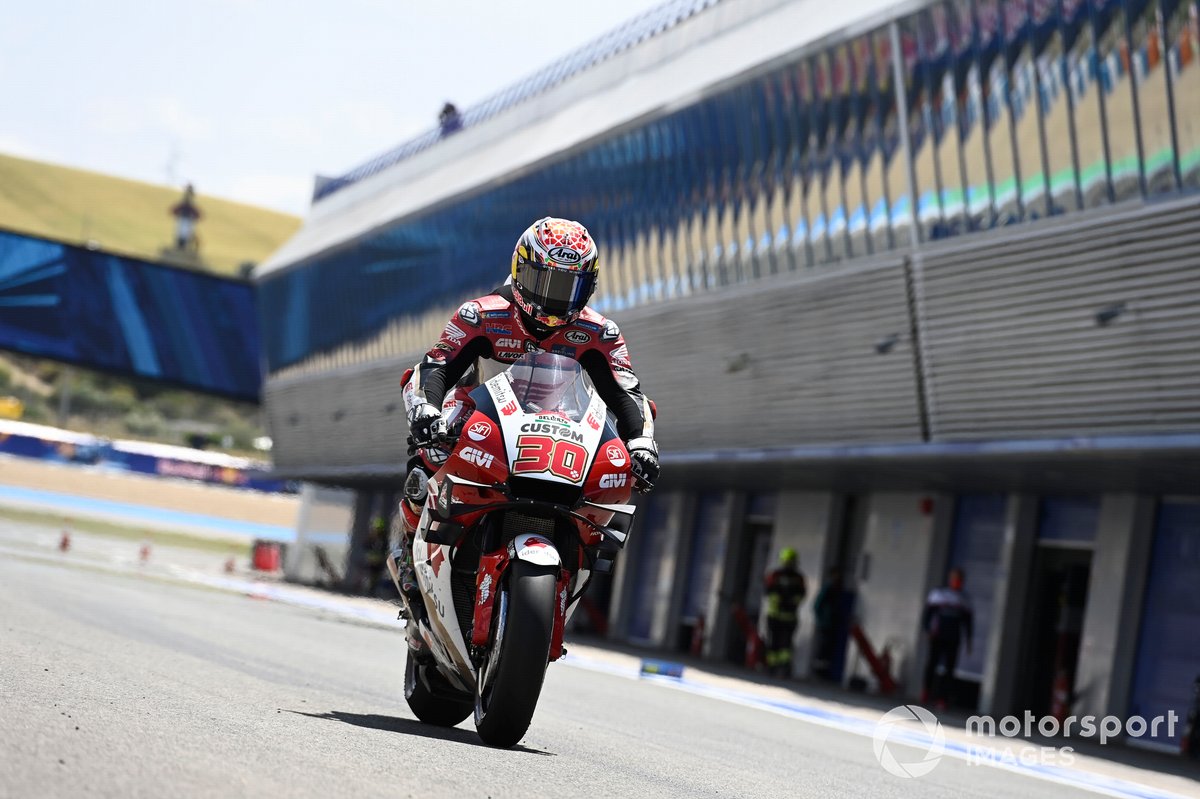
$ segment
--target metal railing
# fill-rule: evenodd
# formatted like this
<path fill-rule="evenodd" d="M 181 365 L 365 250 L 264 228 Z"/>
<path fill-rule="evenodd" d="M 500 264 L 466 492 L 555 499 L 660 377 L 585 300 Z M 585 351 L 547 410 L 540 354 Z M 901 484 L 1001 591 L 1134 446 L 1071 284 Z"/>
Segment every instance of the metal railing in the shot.
<path fill-rule="evenodd" d="M 640 43 L 657 36 L 705 10 L 727 0 L 668 0 L 608 32 L 581 48 L 553 62 L 543 69 L 500 91 L 461 113 L 461 130 L 477 125 L 556 86 L 566 80 Z M 439 125 L 341 175 L 319 184 L 314 191 L 313 202 L 319 201 L 338 191 L 429 149 L 448 135 Z"/>

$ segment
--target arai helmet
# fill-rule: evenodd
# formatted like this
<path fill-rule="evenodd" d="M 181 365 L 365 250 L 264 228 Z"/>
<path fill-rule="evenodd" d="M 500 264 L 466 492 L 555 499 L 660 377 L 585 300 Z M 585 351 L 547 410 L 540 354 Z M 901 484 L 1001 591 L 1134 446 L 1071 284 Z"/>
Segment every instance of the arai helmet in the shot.
<path fill-rule="evenodd" d="M 572 323 L 584 308 L 595 289 L 598 272 L 598 251 L 594 241 L 584 226 L 577 222 L 547 216 L 534 223 L 522 234 L 514 250 L 512 265 L 512 285 L 514 300 L 525 314 L 546 327 L 556 327 Z"/>

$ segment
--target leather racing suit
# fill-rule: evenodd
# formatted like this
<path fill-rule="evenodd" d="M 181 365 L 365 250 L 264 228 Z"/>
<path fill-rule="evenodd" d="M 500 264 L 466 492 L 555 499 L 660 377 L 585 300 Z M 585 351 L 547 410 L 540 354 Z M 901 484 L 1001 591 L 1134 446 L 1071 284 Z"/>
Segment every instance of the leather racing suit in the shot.
<path fill-rule="evenodd" d="M 654 423 L 649 400 L 645 397 L 631 365 L 627 345 L 617 325 L 587 306 L 571 324 L 536 330 L 513 301 L 511 285 L 504 285 L 487 295 L 464 303 L 448 322 L 440 338 L 421 360 L 403 388 L 407 410 L 422 402 L 442 409 L 449 392 L 458 402 L 466 391 L 458 384 L 481 357 L 511 365 L 527 352 L 539 350 L 574 358 L 588 374 L 601 398 L 616 417 L 618 434 L 629 445 L 639 441 L 653 443 Z M 406 486 L 407 501 L 401 503 L 405 535 L 411 535 L 419 519 L 424 479 L 418 490 L 410 491 L 411 478 Z M 426 478 L 443 458 L 426 450 L 409 464 L 411 469 L 421 468 Z"/>

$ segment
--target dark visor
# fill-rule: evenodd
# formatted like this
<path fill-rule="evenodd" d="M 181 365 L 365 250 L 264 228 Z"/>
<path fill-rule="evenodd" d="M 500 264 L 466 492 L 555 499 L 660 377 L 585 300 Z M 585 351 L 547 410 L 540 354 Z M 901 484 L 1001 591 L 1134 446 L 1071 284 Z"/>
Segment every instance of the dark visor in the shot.
<path fill-rule="evenodd" d="M 596 272 L 559 269 L 544 266 L 540 267 L 527 261 L 517 265 L 517 279 L 520 284 L 523 296 L 529 301 L 539 306 L 539 310 L 546 315 L 564 317 L 583 308 L 589 298 L 596 279 Z"/>

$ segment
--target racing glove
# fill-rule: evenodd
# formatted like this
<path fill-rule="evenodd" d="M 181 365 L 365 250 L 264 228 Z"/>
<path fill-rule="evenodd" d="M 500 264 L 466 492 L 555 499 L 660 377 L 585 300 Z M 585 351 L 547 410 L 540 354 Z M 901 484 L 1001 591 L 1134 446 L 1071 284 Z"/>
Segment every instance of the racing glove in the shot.
<path fill-rule="evenodd" d="M 660 474 L 659 458 L 655 442 L 650 437 L 640 437 L 631 440 L 626 444 L 631 460 L 630 467 L 634 477 L 636 489 L 642 493 L 649 493 L 653 488 Z"/>
<path fill-rule="evenodd" d="M 446 423 L 438 409 L 429 403 L 423 403 L 413 407 L 409 414 L 409 421 L 410 431 L 409 442 L 410 446 L 417 448 L 427 447 L 446 436 L 447 432 Z"/>

